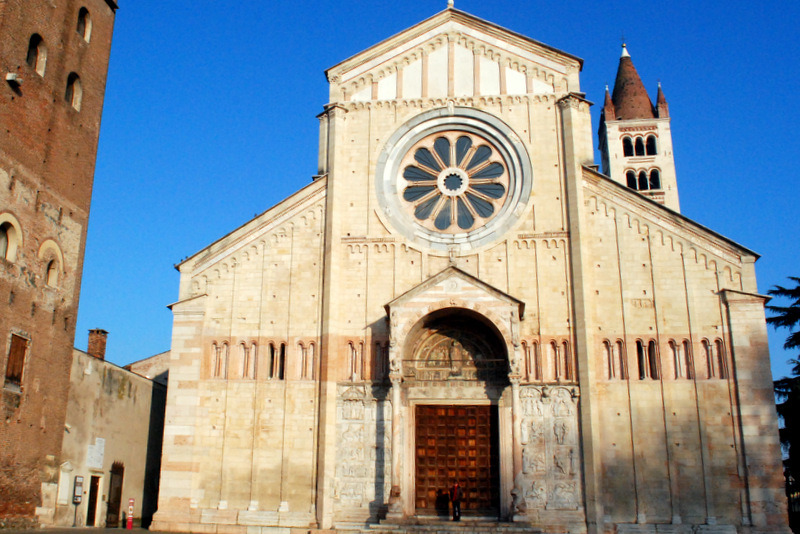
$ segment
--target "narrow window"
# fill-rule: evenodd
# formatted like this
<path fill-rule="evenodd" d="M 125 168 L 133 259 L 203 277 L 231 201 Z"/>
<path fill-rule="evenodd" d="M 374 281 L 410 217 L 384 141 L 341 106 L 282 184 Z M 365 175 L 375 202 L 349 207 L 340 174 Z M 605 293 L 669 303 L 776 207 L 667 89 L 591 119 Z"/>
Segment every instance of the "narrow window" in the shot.
<path fill-rule="evenodd" d="M 694 366 L 691 348 L 690 344 L 688 340 L 684 340 L 683 345 L 683 350 L 684 358 L 686 369 L 686 379 L 694 379 Z"/>
<path fill-rule="evenodd" d="M 649 183 L 649 189 L 654 190 L 661 189 L 660 176 L 660 172 L 656 169 L 650 170 Z"/>
<path fill-rule="evenodd" d="M 657 347 L 655 341 L 650 341 L 648 345 L 648 354 L 649 374 L 652 379 L 657 380 L 660 378 L 660 372 L 658 356 Z"/>
<path fill-rule="evenodd" d="M 533 375 L 536 380 L 543 380 L 542 364 L 541 359 L 541 355 L 538 342 L 533 342 L 531 347 L 533 362 Z"/>
<path fill-rule="evenodd" d="M 644 380 L 648 375 L 648 370 L 647 359 L 644 346 L 641 340 L 637 340 L 636 345 L 637 355 L 637 359 L 639 374 L 639 379 Z"/>
<path fill-rule="evenodd" d="M 85 7 L 81 7 L 79 11 L 77 25 L 76 30 L 79 35 L 88 43 L 90 40 L 91 35 L 92 23 L 91 18 L 88 11 Z"/>
<path fill-rule="evenodd" d="M 622 341 L 616 341 L 616 360 L 618 361 L 619 375 L 620 379 L 626 380 L 628 377 L 626 354 Z"/>
<path fill-rule="evenodd" d="M 58 282 L 58 261 L 54 259 L 49 261 L 47 265 L 45 279 L 46 285 L 52 287 L 56 287 Z"/>
<path fill-rule="evenodd" d="M 564 363 L 563 364 L 563 375 L 566 380 L 574 380 L 575 375 L 574 370 L 573 362 L 572 361 L 570 348 L 568 342 L 564 341 L 562 344 L 562 350 Z"/>
<path fill-rule="evenodd" d="M 637 137 L 635 141 L 635 152 L 636 156 L 644 156 L 645 154 L 644 140 L 640 137 Z"/>
<path fill-rule="evenodd" d="M 715 342 L 715 351 L 717 367 L 718 371 L 718 375 L 720 379 L 728 379 L 728 372 L 726 362 L 725 352 L 723 344 L 721 339 L 717 339 Z"/>
<path fill-rule="evenodd" d="M 7 222 L 0 224 L 0 259 L 8 260 L 10 245 L 10 237 L 11 227 L 10 223 Z"/>
<path fill-rule="evenodd" d="M 683 377 L 683 355 L 681 349 L 681 347 L 671 340 L 669 343 L 670 350 L 672 355 L 672 359 L 674 370 L 674 378 L 678 379 Z"/>
<path fill-rule="evenodd" d="M 606 367 L 607 378 L 612 379 L 616 378 L 617 374 L 615 362 L 612 345 L 607 340 L 603 342 L 603 350 Z"/>
<path fill-rule="evenodd" d="M 247 364 L 247 378 L 256 379 L 258 356 L 258 348 L 256 343 L 252 343 L 249 349 Z"/>
<path fill-rule="evenodd" d="M 632 157 L 634 154 L 633 144 L 630 137 L 624 137 L 622 141 L 623 145 L 623 153 L 624 157 Z"/>
<path fill-rule="evenodd" d="M 630 170 L 626 172 L 627 185 L 628 187 L 635 190 L 637 189 L 637 181 L 635 172 L 631 170 Z"/>
<path fill-rule="evenodd" d="M 646 155 L 657 155 L 656 144 L 656 137 L 652 135 L 647 137 L 646 144 Z"/>
<path fill-rule="evenodd" d="M 47 51 L 42 38 L 39 34 L 34 34 L 30 37 L 26 60 L 27 64 L 37 72 L 40 76 L 44 76 L 47 56 Z"/>
<path fill-rule="evenodd" d="M 75 72 L 71 72 L 68 77 L 65 95 L 65 99 L 75 110 L 80 111 L 82 99 L 82 85 L 79 77 Z"/>
<path fill-rule="evenodd" d="M 19 388 L 22 382 L 24 365 L 28 344 L 28 340 L 18 335 L 12 334 L 5 374 L 5 385 Z"/>
<path fill-rule="evenodd" d="M 646 191 L 648 188 L 648 179 L 647 175 L 645 171 L 640 171 L 638 177 L 638 190 L 642 191 Z"/>
<path fill-rule="evenodd" d="M 712 346 L 705 338 L 702 342 L 703 353 L 706 359 L 707 374 L 707 378 L 711 378 L 716 375 L 714 367 L 714 363 L 713 350 Z"/>
<path fill-rule="evenodd" d="M 315 343 L 311 342 L 308 348 L 308 368 L 307 377 L 313 380 L 316 378 L 315 355 Z"/>
<path fill-rule="evenodd" d="M 549 372 L 547 378 L 551 380 L 556 380 L 560 375 L 558 351 L 558 347 L 555 341 L 554 341 L 549 344 L 549 350 L 550 356 L 548 364 L 548 371 L 552 371 L 552 373 Z"/>
<path fill-rule="evenodd" d="M 274 343 L 270 343 L 269 348 L 269 357 L 268 370 L 269 368 L 268 377 L 270 379 L 274 379 L 275 375 L 276 349 Z"/>
<path fill-rule="evenodd" d="M 248 348 L 245 343 L 239 343 L 239 356 L 240 364 L 241 368 L 238 370 L 241 378 L 248 378 L 249 354 Z"/>
<path fill-rule="evenodd" d="M 286 351 L 286 344 L 281 342 L 277 370 L 276 375 L 279 380 L 284 380 L 285 376 Z"/>
<path fill-rule="evenodd" d="M 228 342 L 223 343 L 220 349 L 220 356 L 218 359 L 218 365 L 217 372 L 216 376 L 220 378 L 227 378 L 228 358 L 230 353 Z"/>
<path fill-rule="evenodd" d="M 300 355 L 301 377 L 302 380 L 307 379 L 307 362 L 308 354 L 307 349 L 303 342 L 299 342 L 297 347 L 299 355 Z"/>

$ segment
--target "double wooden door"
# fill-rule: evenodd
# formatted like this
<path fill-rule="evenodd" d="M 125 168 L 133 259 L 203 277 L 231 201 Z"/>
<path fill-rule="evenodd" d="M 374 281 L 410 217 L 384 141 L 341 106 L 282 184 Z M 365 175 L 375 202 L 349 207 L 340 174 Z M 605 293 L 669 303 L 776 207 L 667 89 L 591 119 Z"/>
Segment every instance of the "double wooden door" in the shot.
<path fill-rule="evenodd" d="M 448 507 L 448 490 L 457 479 L 463 490 L 462 510 L 464 514 L 494 516 L 499 512 L 499 486 L 498 419 L 496 407 L 488 405 L 416 405 L 415 445 L 416 467 L 415 501 L 417 513 L 446 515 Z"/>

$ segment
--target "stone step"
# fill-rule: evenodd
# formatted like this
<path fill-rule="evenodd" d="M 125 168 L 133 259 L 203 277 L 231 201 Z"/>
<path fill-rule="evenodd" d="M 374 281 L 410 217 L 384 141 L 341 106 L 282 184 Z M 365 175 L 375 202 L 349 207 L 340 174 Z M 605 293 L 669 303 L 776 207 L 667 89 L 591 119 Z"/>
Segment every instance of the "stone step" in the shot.
<path fill-rule="evenodd" d="M 413 524 L 405 523 L 396 523 L 384 521 L 379 524 L 370 525 L 362 530 L 370 534 L 493 534 L 497 533 L 504 534 L 533 534 L 542 533 L 542 530 L 528 525 L 501 522 L 485 518 L 464 518 L 459 523 L 447 520 L 419 518 L 415 519 Z"/>

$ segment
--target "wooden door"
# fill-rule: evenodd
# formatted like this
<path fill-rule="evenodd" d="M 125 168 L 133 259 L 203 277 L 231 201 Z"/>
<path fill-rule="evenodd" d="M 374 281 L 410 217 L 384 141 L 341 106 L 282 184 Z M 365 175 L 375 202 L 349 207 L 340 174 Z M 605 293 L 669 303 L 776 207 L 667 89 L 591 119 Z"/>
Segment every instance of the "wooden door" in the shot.
<path fill-rule="evenodd" d="M 416 477 L 415 500 L 417 513 L 446 515 L 448 503 L 445 494 L 457 479 L 463 490 L 462 512 L 466 515 L 478 515 L 497 516 L 499 511 L 499 471 L 497 407 L 486 405 L 417 405 L 416 410 L 416 462 L 415 473 Z"/>
<path fill-rule="evenodd" d="M 96 508 L 97 510 L 100 479 L 100 476 L 91 476 L 87 509 L 86 526 L 91 527 L 95 526 Z"/>
<path fill-rule="evenodd" d="M 120 526 L 120 513 L 122 489 L 122 485 L 124 473 L 124 465 L 118 461 L 112 465 L 110 481 L 106 520 L 106 528 L 115 528 Z"/>

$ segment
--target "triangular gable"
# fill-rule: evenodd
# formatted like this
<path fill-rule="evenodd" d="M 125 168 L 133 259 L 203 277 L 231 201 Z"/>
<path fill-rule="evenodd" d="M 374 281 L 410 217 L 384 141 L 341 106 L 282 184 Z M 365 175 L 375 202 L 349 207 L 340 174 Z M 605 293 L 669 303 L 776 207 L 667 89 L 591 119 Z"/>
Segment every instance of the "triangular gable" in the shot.
<path fill-rule="evenodd" d="M 449 266 L 444 270 L 414 287 L 385 305 L 386 312 L 391 315 L 391 310 L 409 305 L 416 301 L 427 301 L 429 296 L 434 295 L 438 298 L 443 294 L 449 294 L 456 299 L 467 290 L 471 293 L 479 292 L 483 294 L 483 300 L 480 296 L 470 295 L 477 302 L 484 300 L 498 302 L 518 310 L 519 318 L 523 318 L 525 306 L 523 302 L 490 285 L 454 266 Z M 458 287 L 457 291 L 448 288 L 447 282 L 458 281 L 463 283 L 449 284 Z"/>
<path fill-rule="evenodd" d="M 614 210 L 625 212 L 632 225 L 647 226 L 652 234 L 660 233 L 662 241 L 671 241 L 673 245 L 681 244 L 685 250 L 698 249 L 732 263 L 741 263 L 745 257 L 754 261 L 760 257 L 757 253 L 721 235 L 677 212 L 634 191 L 589 167 L 583 167 L 583 176 L 585 187 L 585 198 L 595 209 Z"/>
<path fill-rule="evenodd" d="M 426 97 L 543 93 L 579 90 L 577 76 L 582 66 L 582 59 L 459 10 L 449 8 L 369 48 L 328 69 L 326 74 L 331 86 L 331 101 L 406 99 Z M 425 78 L 426 94 L 422 95 L 422 78 Z M 449 89 L 447 77 L 452 79 Z"/>
<path fill-rule="evenodd" d="M 216 241 L 175 266 L 180 272 L 193 271 L 198 272 L 226 258 L 246 249 L 253 242 L 277 231 L 284 225 L 299 217 L 321 217 L 322 213 L 316 213 L 314 207 L 318 205 L 324 200 L 327 190 L 327 179 L 323 177 L 315 181 Z"/>

